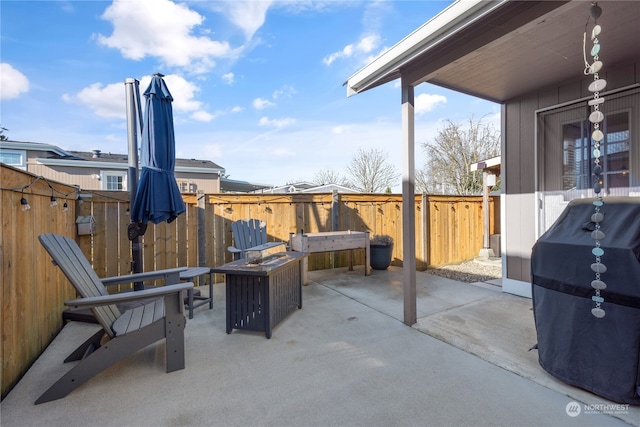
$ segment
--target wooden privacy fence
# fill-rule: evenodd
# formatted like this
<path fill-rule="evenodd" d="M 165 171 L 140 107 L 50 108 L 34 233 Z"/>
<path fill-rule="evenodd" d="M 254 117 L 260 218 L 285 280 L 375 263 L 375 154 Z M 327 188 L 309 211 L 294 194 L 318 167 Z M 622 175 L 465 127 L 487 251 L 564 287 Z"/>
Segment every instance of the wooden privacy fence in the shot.
<path fill-rule="evenodd" d="M 77 192 L 75 187 L 44 180 L 16 169 L 0 166 L 0 183 L 2 187 L 0 195 L 0 261 L 2 268 L 0 279 L 1 328 L 1 376 L 2 398 L 9 391 L 44 350 L 62 328 L 63 301 L 75 298 L 75 292 L 62 273 L 53 265 L 37 239 L 41 233 L 56 233 L 72 237 L 76 235 L 75 212 Z M 20 201 L 23 196 L 32 208 L 22 212 Z M 52 192 L 56 197 L 58 205 L 50 208 Z M 65 213 L 62 209 L 66 201 L 68 209 Z M 24 191 L 14 190 L 25 187 Z"/>
<path fill-rule="evenodd" d="M 402 196 L 392 194 L 336 194 L 326 193 L 308 194 L 294 193 L 290 194 L 188 194 L 182 195 L 188 210 L 172 223 L 150 224 L 143 238 L 143 271 L 181 266 L 218 266 L 232 260 L 228 247 L 233 245 L 231 224 L 238 219 L 255 218 L 265 222 L 269 241 L 288 241 L 290 233 L 349 230 L 391 235 L 394 240 L 392 265 L 401 266 L 403 257 L 401 212 L 402 208 Z M 450 196 L 416 195 L 416 252 L 418 269 L 460 262 L 474 258 L 482 247 L 483 241 L 482 197 L 478 196 L 462 197 Z M 122 192 L 95 192 L 77 208 L 78 215 L 93 216 L 96 222 L 96 230 L 93 236 L 78 236 L 77 239 L 100 277 L 128 274 L 131 269 L 131 253 L 126 231 L 129 222 L 128 211 L 128 195 Z M 309 270 L 347 266 L 347 253 L 313 253 L 309 259 Z M 498 197 L 490 201 L 491 217 L 491 234 L 499 234 Z M 355 265 L 364 264 L 364 251 L 355 252 Z"/>
<path fill-rule="evenodd" d="M 82 199 L 77 200 L 77 188 L 41 179 L 24 192 L 33 208 L 25 213 L 20 208 L 21 188 L 38 178 L 30 174 L 2 165 L 2 233 L 0 237 L 0 256 L 2 260 L 2 397 L 6 394 L 61 329 L 63 301 L 75 297 L 73 288 L 52 264 L 37 240 L 39 234 L 53 232 L 75 238 L 100 278 L 131 273 L 131 246 L 127 236 L 129 197 L 127 192 L 82 191 Z M 226 247 L 233 245 L 231 223 L 237 219 L 256 218 L 266 222 L 269 241 L 288 241 L 290 233 L 349 230 L 391 235 L 394 240 L 392 265 L 401 266 L 403 258 L 401 213 L 402 196 L 394 194 L 319 194 L 294 193 L 290 194 L 184 194 L 186 212 L 171 223 L 150 224 L 143 238 L 143 271 L 183 266 L 219 266 L 233 259 Z M 416 265 L 420 269 L 473 259 L 483 246 L 482 196 L 467 197 L 415 195 Z M 347 253 L 313 253 L 309 258 L 309 270 L 347 266 Z M 77 235 L 75 221 L 78 216 L 93 216 L 96 230 L 90 235 Z M 490 198 L 490 234 L 499 234 L 499 198 Z M 49 208 L 51 191 L 50 185 L 69 197 L 63 198 L 57 192 L 59 207 Z M 364 264 L 364 250 L 355 250 L 354 264 Z M 68 212 L 62 212 L 61 205 L 66 200 L 69 206 Z M 219 274 L 214 280 L 221 281 Z"/>

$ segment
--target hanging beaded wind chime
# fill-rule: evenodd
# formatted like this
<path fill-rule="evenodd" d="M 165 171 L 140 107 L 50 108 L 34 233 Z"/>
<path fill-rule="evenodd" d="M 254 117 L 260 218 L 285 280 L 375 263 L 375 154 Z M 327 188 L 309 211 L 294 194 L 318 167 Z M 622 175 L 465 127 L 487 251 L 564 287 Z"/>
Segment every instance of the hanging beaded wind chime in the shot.
<path fill-rule="evenodd" d="M 606 88 L 606 80 L 600 78 L 598 74 L 603 65 L 599 55 L 601 46 L 598 38 L 601 33 L 601 27 L 598 23 L 598 19 L 603 11 L 596 3 L 592 3 L 590 9 L 590 15 L 585 26 L 585 31 L 583 37 L 583 51 L 585 64 L 584 75 L 593 75 L 593 80 L 587 89 L 593 94 L 593 98 L 588 103 L 592 108 L 589 118 L 592 128 L 593 152 L 594 165 L 593 172 L 594 178 L 593 189 L 595 194 L 594 209 L 591 219 L 595 226 L 591 234 L 594 241 L 594 246 L 591 252 L 595 257 L 595 261 L 591 265 L 591 269 L 595 274 L 595 279 L 590 283 L 596 293 L 591 297 L 596 306 L 590 312 L 597 318 L 605 317 L 605 311 L 602 307 L 604 299 L 600 294 L 607 286 L 600 276 L 607 271 L 606 265 L 601 262 L 604 251 L 601 247 L 601 242 L 605 235 L 601 228 L 601 224 L 604 218 L 601 208 L 605 204 L 601 193 L 602 187 L 602 166 L 600 160 L 601 154 L 600 145 L 605 136 L 600 126 L 605 117 L 601 109 L 605 99 L 598 94 Z M 589 18 L 594 19 L 594 26 L 591 32 L 591 38 L 593 45 L 590 53 L 593 59 L 592 65 L 587 61 L 586 46 L 587 29 L 589 24 Z"/>

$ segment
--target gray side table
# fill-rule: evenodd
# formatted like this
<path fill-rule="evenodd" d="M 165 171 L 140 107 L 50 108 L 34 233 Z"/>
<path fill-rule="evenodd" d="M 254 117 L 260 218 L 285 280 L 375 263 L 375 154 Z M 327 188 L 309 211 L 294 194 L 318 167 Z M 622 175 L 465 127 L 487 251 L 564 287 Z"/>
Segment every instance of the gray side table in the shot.
<path fill-rule="evenodd" d="M 185 281 L 193 281 L 194 277 L 203 276 L 209 273 L 209 297 L 201 296 L 199 290 L 189 289 L 187 299 L 185 303 L 189 311 L 189 319 L 193 319 L 193 312 L 194 308 L 200 307 L 208 302 L 211 310 L 213 307 L 213 270 L 208 267 L 192 267 L 180 273 L 180 280 Z M 194 304 L 194 300 L 199 302 Z"/>

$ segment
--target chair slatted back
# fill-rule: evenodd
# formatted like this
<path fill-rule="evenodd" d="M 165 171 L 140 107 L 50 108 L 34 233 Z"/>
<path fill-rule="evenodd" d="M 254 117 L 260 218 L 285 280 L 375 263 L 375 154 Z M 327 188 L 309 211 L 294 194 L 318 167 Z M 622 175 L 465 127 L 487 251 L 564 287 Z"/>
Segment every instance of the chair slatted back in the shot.
<path fill-rule="evenodd" d="M 52 258 L 55 265 L 59 267 L 74 287 L 82 298 L 108 295 L 107 291 L 85 256 L 75 241 L 71 239 L 60 235 L 52 234 L 43 234 L 38 237 L 42 245 Z M 112 337 L 114 336 L 111 326 L 114 322 L 121 314 L 118 308 L 114 305 L 108 305 L 99 307 L 92 308 L 93 314 L 108 334 Z"/>
<path fill-rule="evenodd" d="M 243 251 L 250 248 L 267 243 L 266 224 L 256 219 L 244 219 L 236 221 L 232 224 L 232 228 L 234 239 L 234 243 L 236 248 Z M 244 253 L 240 256 L 244 259 Z"/>

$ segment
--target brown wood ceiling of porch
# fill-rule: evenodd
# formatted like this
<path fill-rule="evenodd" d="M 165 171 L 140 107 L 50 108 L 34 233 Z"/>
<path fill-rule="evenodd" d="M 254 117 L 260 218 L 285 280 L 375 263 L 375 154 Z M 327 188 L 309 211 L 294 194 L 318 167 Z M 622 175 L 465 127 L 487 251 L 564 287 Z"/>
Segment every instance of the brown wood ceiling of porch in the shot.
<path fill-rule="evenodd" d="M 414 85 L 424 81 L 497 102 L 503 102 L 557 82 L 580 78 L 584 69 L 583 50 L 583 35 L 591 4 L 587 1 L 557 2 L 544 1 L 540 2 L 511 2 L 478 22 L 470 26 L 454 37 L 414 59 L 400 71 Z M 601 1 L 602 14 L 598 22 L 603 29 L 599 39 L 602 46 L 601 55 L 605 73 L 607 67 L 633 62 L 640 58 L 640 1 Z M 592 44 L 590 39 L 593 20 L 589 24 L 587 39 L 587 60 L 592 62 L 590 51 Z"/>

